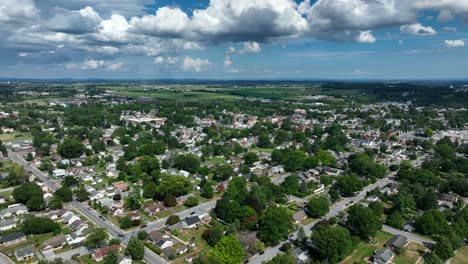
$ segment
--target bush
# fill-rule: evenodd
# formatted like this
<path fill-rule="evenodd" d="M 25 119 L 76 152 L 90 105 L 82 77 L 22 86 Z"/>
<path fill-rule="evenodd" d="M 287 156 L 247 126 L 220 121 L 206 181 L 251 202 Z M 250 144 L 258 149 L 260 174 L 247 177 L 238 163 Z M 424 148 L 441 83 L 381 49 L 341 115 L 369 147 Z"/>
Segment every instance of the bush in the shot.
<path fill-rule="evenodd" d="M 197 205 L 199 201 L 197 197 L 193 196 L 192 196 L 188 198 L 184 203 L 185 206 L 189 207 L 193 207 Z"/>
<path fill-rule="evenodd" d="M 166 222 L 167 225 L 173 225 L 178 223 L 179 221 L 180 223 L 180 217 L 176 215 L 173 215 L 169 216 Z"/>
<path fill-rule="evenodd" d="M 175 196 L 171 195 L 167 195 L 164 199 L 164 205 L 167 207 L 173 207 L 177 205 L 177 201 Z"/>

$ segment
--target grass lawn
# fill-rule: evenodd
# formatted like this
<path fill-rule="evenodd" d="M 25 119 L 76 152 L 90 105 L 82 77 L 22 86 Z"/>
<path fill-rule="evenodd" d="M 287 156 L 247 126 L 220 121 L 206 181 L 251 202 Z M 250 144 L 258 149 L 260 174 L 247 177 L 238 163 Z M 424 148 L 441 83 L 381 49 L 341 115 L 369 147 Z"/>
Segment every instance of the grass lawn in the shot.
<path fill-rule="evenodd" d="M 426 247 L 423 246 L 414 242 L 410 242 L 403 253 L 403 254 L 400 255 L 396 255 L 394 261 L 392 261 L 396 264 L 415 263 L 425 254 Z"/>
<path fill-rule="evenodd" d="M 465 246 L 457 250 L 456 254 L 453 259 L 452 259 L 450 263 L 453 264 L 462 264 L 467 263 L 468 257 L 468 246 Z"/>
<path fill-rule="evenodd" d="M 366 263 L 364 258 L 371 257 L 374 253 L 374 251 L 383 247 L 384 243 L 392 237 L 392 235 L 381 231 L 379 231 L 373 241 L 370 243 L 361 242 L 353 252 L 353 253 L 341 262 L 339 263 L 344 264 Z"/>
<path fill-rule="evenodd" d="M 0 140 L 3 140 L 1 141 L 6 142 L 16 140 L 31 139 L 32 137 L 30 133 L 14 132 L 15 133 L 0 134 Z"/>

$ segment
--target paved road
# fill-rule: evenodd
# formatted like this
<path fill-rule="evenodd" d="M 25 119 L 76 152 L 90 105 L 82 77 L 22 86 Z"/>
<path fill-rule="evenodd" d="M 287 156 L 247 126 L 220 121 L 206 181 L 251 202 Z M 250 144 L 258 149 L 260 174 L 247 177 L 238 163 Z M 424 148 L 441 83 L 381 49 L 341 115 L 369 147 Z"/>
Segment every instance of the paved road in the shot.
<path fill-rule="evenodd" d="M 97 226 L 104 227 L 111 236 L 117 237 L 121 239 L 122 243 L 127 244 L 131 236 L 130 234 L 123 234 L 122 230 L 114 225 L 109 221 L 99 217 L 100 215 L 94 210 L 79 202 L 74 201 L 69 204 L 73 209 L 78 211 L 86 217 Z M 25 160 L 14 152 L 9 151 L 9 157 L 16 162 L 32 173 L 37 177 L 43 181 L 48 187 L 54 191 L 61 188 L 60 184 L 52 180 L 46 175 L 42 172 L 36 168 L 32 166 Z M 169 263 L 161 257 L 150 250 L 145 248 L 145 261 L 150 264 L 164 264 Z M 118 237 L 119 234 L 122 234 L 122 237 Z"/>
<path fill-rule="evenodd" d="M 330 207 L 330 211 L 323 219 L 329 219 L 332 217 L 338 216 L 340 212 L 346 209 L 366 197 L 367 192 L 372 190 L 377 187 L 381 188 L 386 186 L 388 184 L 394 182 L 392 179 L 398 172 L 392 172 L 385 178 L 381 179 L 374 183 L 367 186 L 359 193 L 353 197 L 345 198 L 334 204 Z M 274 247 L 267 248 L 262 255 L 258 254 L 251 257 L 248 263 L 255 264 L 260 264 L 270 260 L 278 254 L 280 253 L 279 248 L 284 244 L 290 240 L 295 240 L 297 236 L 297 231 L 290 235 L 287 241 L 285 241 Z M 310 236 L 312 232 L 311 229 L 321 220 L 316 220 L 304 226 L 300 224 L 298 225 L 303 227 L 305 232 L 307 236 Z M 420 242 L 422 243 L 426 242 L 433 243 L 433 241 L 427 240 L 416 235 L 409 233 L 408 238 L 412 240 L 414 238 L 416 242 Z M 423 156 L 411 163 L 415 167 L 419 167 L 422 163 L 425 156 Z M 396 232 L 399 231 L 404 232 L 400 230 L 394 231 Z"/>
<path fill-rule="evenodd" d="M 5 264 L 15 264 L 15 262 L 14 262 L 8 257 L 2 253 L 0 251 L 0 263 Z"/>
<path fill-rule="evenodd" d="M 147 224 L 146 228 L 140 229 L 135 229 L 125 232 L 111 222 L 105 219 L 100 217 L 100 214 L 85 204 L 73 200 L 69 205 L 74 209 L 78 211 L 98 226 L 104 227 L 111 236 L 119 238 L 125 245 L 127 243 L 131 236 L 136 236 L 137 232 L 141 230 L 150 231 L 164 227 L 168 217 L 157 220 Z M 60 184 L 52 180 L 45 174 L 30 164 L 15 152 L 9 152 L 9 157 L 29 171 L 44 182 L 48 187 L 54 191 L 61 188 Z M 206 203 L 187 209 L 176 214 L 182 219 L 183 219 L 189 216 L 193 213 L 201 214 L 206 213 L 215 207 L 217 200 L 213 200 Z M 151 264 L 167 263 L 168 262 L 150 250 L 145 248 L 145 261 Z"/>
<path fill-rule="evenodd" d="M 420 244 L 426 245 L 429 244 L 435 244 L 436 242 L 430 239 L 422 237 L 416 234 L 403 231 L 404 230 L 396 229 L 395 228 L 385 225 L 383 225 L 383 231 L 395 235 L 403 235 L 407 237 L 408 239 Z"/>

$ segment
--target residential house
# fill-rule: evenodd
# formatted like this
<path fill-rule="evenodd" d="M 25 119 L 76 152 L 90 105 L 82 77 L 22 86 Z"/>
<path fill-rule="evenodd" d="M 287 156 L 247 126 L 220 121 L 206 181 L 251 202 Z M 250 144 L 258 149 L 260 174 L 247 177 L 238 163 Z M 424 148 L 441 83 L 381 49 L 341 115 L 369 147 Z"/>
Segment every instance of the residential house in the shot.
<path fill-rule="evenodd" d="M 297 263 L 303 264 L 301 263 L 306 263 L 309 258 L 306 251 L 304 251 L 300 248 L 295 248 L 292 253 L 293 257 L 297 260 Z"/>
<path fill-rule="evenodd" d="M 177 245 L 175 248 L 176 254 L 180 255 L 186 253 L 188 250 L 188 246 L 181 244 Z"/>
<path fill-rule="evenodd" d="M 139 211 L 134 211 L 127 214 L 127 216 L 133 221 L 139 221 L 141 217 L 139 213 L 137 212 Z"/>
<path fill-rule="evenodd" d="M 305 210 L 300 210 L 295 213 L 294 212 L 293 218 L 296 224 L 297 224 L 306 219 L 307 218 L 307 214 L 306 214 Z"/>
<path fill-rule="evenodd" d="M 120 191 L 124 191 L 124 190 L 128 189 L 128 184 L 123 181 L 120 181 L 116 182 L 112 183 L 112 184 L 116 190 Z"/>
<path fill-rule="evenodd" d="M 443 193 L 439 195 L 439 197 L 438 202 L 439 206 L 444 207 L 450 209 L 452 209 L 457 202 L 459 198 L 459 196 L 450 192 L 451 193 Z"/>
<path fill-rule="evenodd" d="M 14 233 L 7 234 L 5 235 L 0 237 L 0 244 L 4 246 L 9 246 L 16 245 L 25 241 L 26 241 L 26 236 L 24 233 L 20 232 L 16 232 Z"/>
<path fill-rule="evenodd" d="M 52 171 L 52 175 L 56 178 L 61 178 L 67 175 L 65 170 L 63 169 L 56 169 Z"/>
<path fill-rule="evenodd" d="M 394 252 L 401 252 L 402 249 L 408 245 L 409 241 L 407 237 L 403 235 L 395 235 L 389 240 L 385 243 L 385 247 L 393 251 Z"/>
<path fill-rule="evenodd" d="M 325 192 L 325 185 L 321 183 L 319 184 L 318 185 L 317 189 L 314 190 L 314 194 L 321 194 Z"/>
<path fill-rule="evenodd" d="M 194 215 L 196 216 L 187 217 L 182 223 L 182 227 L 185 229 L 187 229 L 196 228 L 201 222 L 201 220 L 198 215 Z"/>
<path fill-rule="evenodd" d="M 10 219 L 8 220 L 4 220 L 0 221 L 0 231 L 4 231 L 9 230 L 16 227 L 16 220 L 14 219 Z"/>
<path fill-rule="evenodd" d="M 9 206 L 6 208 L 0 211 L 0 219 L 3 219 L 24 214 L 28 212 L 28 211 L 27 207 L 22 204 L 14 204 Z"/>
<path fill-rule="evenodd" d="M 48 215 L 50 219 L 55 221 L 56 220 L 61 219 L 59 220 L 63 219 L 63 215 L 67 213 L 68 212 L 70 211 L 66 209 L 62 209 L 57 211 L 56 211 L 48 214 Z"/>
<path fill-rule="evenodd" d="M 89 224 L 84 221 L 80 219 L 80 220 L 75 221 L 69 226 L 71 231 L 74 232 L 81 231 L 81 230 L 89 228 Z"/>
<path fill-rule="evenodd" d="M 379 200 L 379 197 L 374 195 L 370 196 L 365 200 L 370 203 L 371 202 L 375 202 Z"/>
<path fill-rule="evenodd" d="M 108 210 L 109 214 L 116 216 L 122 215 L 124 212 L 124 208 L 122 207 L 113 206 Z"/>
<path fill-rule="evenodd" d="M 116 251 L 120 252 L 121 250 L 121 246 L 119 245 L 110 245 L 112 246 L 108 246 L 95 251 L 92 255 L 93 260 L 97 262 L 99 262 L 103 260 L 108 254 L 111 251 Z"/>
<path fill-rule="evenodd" d="M 381 189 L 380 192 L 385 195 L 394 195 L 398 193 L 398 184 L 396 183 L 392 183 Z"/>
<path fill-rule="evenodd" d="M 168 239 L 162 239 L 155 244 L 158 247 L 163 250 L 167 248 L 172 247 L 174 245 L 173 241 L 172 241 Z"/>
<path fill-rule="evenodd" d="M 63 235 L 58 235 L 54 237 L 45 241 L 43 244 L 43 250 L 58 249 L 62 248 L 65 244 L 66 246 L 66 237 Z"/>
<path fill-rule="evenodd" d="M 191 255 L 186 256 L 185 261 L 188 263 L 192 263 L 194 258 L 195 258 L 195 254 L 191 254 Z"/>
<path fill-rule="evenodd" d="M 377 250 L 372 258 L 374 264 L 387 264 L 391 263 L 394 257 L 394 253 L 391 250 L 384 248 L 382 249 Z"/>
<path fill-rule="evenodd" d="M 68 212 L 67 213 L 63 215 L 63 224 L 68 225 L 68 224 L 72 224 L 74 222 L 81 219 L 79 218 L 81 217 L 76 216 L 75 214 L 70 211 Z"/>
<path fill-rule="evenodd" d="M 158 202 L 144 207 L 144 212 L 152 216 L 164 210 L 165 208 L 164 204 L 162 202 Z"/>
<path fill-rule="evenodd" d="M 68 235 L 66 235 L 66 238 L 67 242 L 70 246 L 74 246 L 79 245 L 84 241 L 86 240 L 86 235 L 82 233 L 83 234 L 79 234 L 74 232 Z"/>
<path fill-rule="evenodd" d="M 29 246 L 19 249 L 15 251 L 15 256 L 18 261 L 26 261 L 33 257 L 34 251 L 33 253 L 33 248 L 30 244 Z"/>

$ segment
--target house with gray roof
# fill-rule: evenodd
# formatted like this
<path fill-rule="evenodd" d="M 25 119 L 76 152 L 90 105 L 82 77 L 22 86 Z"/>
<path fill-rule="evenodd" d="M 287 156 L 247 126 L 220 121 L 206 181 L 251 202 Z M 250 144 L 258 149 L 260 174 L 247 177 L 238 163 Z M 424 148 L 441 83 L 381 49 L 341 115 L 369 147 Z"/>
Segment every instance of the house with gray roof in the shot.
<path fill-rule="evenodd" d="M 16 220 L 14 219 L 7 219 L 9 220 L 4 220 L 0 221 L 0 231 L 5 231 L 16 227 Z"/>
<path fill-rule="evenodd" d="M 408 238 L 406 236 L 402 235 L 395 235 L 389 240 L 385 243 L 385 247 L 393 251 L 394 252 L 401 251 L 409 242 Z"/>
<path fill-rule="evenodd" d="M 18 244 L 23 242 L 26 241 L 26 236 L 24 233 L 20 232 L 17 232 L 13 233 L 7 234 L 1 237 L 0 238 L 0 244 L 4 246 L 10 246 Z"/>
<path fill-rule="evenodd" d="M 387 264 L 391 263 L 394 257 L 394 253 L 390 250 L 386 248 L 384 248 L 376 251 L 372 259 L 374 264 Z"/>
<path fill-rule="evenodd" d="M 19 249 L 15 251 L 15 256 L 18 261 L 24 261 L 29 259 L 32 258 L 34 253 L 33 248 L 30 244 L 29 246 Z"/>

